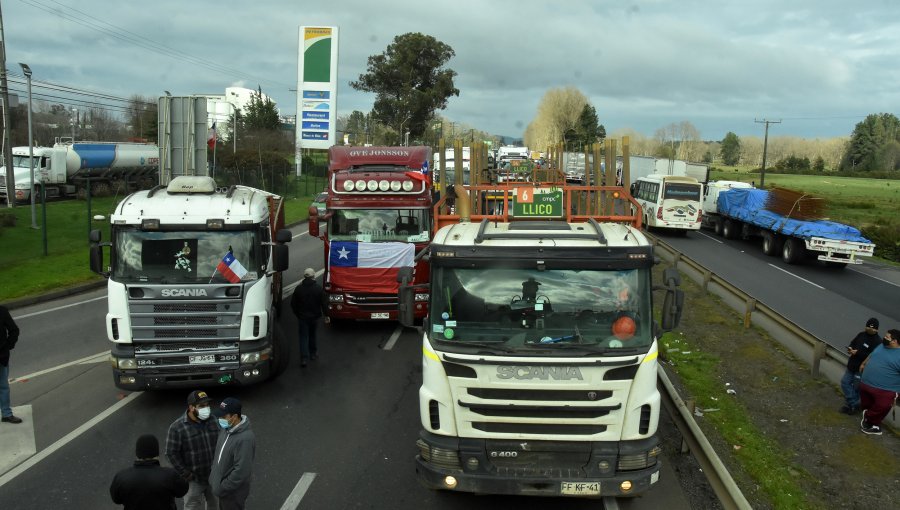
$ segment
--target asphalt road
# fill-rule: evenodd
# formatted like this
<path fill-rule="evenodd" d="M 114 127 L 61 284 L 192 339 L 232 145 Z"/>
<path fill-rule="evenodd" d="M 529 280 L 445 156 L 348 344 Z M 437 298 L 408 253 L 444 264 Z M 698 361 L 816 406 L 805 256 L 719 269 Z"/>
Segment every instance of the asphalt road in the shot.
<path fill-rule="evenodd" d="M 302 370 L 297 364 L 299 348 L 292 342 L 292 365 L 278 380 L 245 388 L 215 387 L 207 389 L 216 400 L 232 395 L 241 399 L 258 441 L 249 509 L 280 509 L 293 493 L 300 496 L 298 508 L 318 509 L 521 508 L 544 508 L 561 503 L 541 498 L 516 498 L 433 492 L 418 486 L 414 470 L 415 441 L 419 431 L 418 390 L 421 383 L 421 339 L 414 330 L 400 330 L 395 324 L 367 323 L 321 328 L 320 359 Z M 86 509 L 114 508 L 107 491 L 114 473 L 132 463 L 135 438 L 144 433 L 154 433 L 163 442 L 169 424 L 184 411 L 187 391 L 123 392 L 115 388 L 105 354 L 109 349 L 103 324 L 106 311 L 105 290 L 101 290 L 13 311 L 23 335 L 13 355 L 11 370 L 13 406 L 30 405 L 34 421 L 15 427 L 32 427 L 38 454 L 23 465 L 0 476 L 0 501 L 3 507 L 23 510 L 57 508 Z M 619 501 L 620 508 L 655 508 L 663 505 L 672 510 L 690 508 L 666 462 L 659 486 L 641 499 Z M 295 282 L 304 267 L 322 268 L 322 243 L 299 232 L 291 246 L 291 266 L 287 281 Z M 566 508 L 600 508 L 596 500 L 566 500 Z M 286 308 L 280 324 L 293 339 L 296 323 Z M 12 426 L 5 423 L 0 431 L 0 443 Z"/>
<path fill-rule="evenodd" d="M 819 338 L 841 350 L 856 334 L 863 330 L 868 317 L 878 317 L 881 326 L 879 331 L 883 335 L 888 329 L 900 327 L 900 268 L 864 259 L 864 263 L 840 269 L 826 267 L 821 262 L 810 260 L 798 265 L 788 265 L 778 257 L 769 257 L 762 252 L 760 240 L 729 240 L 716 236 L 712 231 L 703 230 L 680 237 L 654 232 L 660 239 L 713 272 L 772 308 Z"/>

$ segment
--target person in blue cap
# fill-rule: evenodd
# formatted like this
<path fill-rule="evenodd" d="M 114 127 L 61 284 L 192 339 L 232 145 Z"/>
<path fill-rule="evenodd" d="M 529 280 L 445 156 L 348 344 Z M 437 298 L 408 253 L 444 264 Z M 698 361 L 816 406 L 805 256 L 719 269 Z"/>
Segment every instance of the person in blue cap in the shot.
<path fill-rule="evenodd" d="M 243 510 L 250 491 L 252 465 L 255 454 L 255 436 L 251 428 L 249 418 L 242 414 L 242 403 L 236 398 L 228 397 L 221 402 L 217 410 L 219 427 L 222 429 L 217 441 L 209 481 L 212 492 L 219 500 L 219 510 Z"/>

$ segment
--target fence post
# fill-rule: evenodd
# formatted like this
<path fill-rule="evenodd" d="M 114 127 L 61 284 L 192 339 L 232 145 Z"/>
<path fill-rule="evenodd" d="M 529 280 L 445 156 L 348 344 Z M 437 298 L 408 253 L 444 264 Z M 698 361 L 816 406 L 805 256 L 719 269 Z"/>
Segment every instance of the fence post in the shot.
<path fill-rule="evenodd" d="M 823 342 L 820 341 L 814 344 L 813 359 L 811 365 L 811 374 L 814 378 L 819 376 L 820 361 L 825 357 L 826 349 L 827 345 Z"/>
<path fill-rule="evenodd" d="M 703 273 L 703 276 L 702 287 L 705 292 L 709 292 L 708 287 L 709 284 L 711 280 L 712 272 L 708 270 Z"/>
<path fill-rule="evenodd" d="M 744 328 L 749 329 L 751 322 L 751 315 L 755 308 L 757 301 L 756 299 L 751 298 L 746 301 L 746 306 L 744 318 Z"/>

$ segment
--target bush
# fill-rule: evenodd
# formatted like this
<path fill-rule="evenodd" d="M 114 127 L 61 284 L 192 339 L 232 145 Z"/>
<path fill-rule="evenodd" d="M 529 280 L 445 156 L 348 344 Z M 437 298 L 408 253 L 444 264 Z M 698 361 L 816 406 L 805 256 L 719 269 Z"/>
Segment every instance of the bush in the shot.
<path fill-rule="evenodd" d="M 14 210 L 6 208 L 0 210 L 0 227 L 15 227 L 17 218 Z"/>
<path fill-rule="evenodd" d="M 862 227 L 862 234 L 871 240 L 876 244 L 875 255 L 891 261 L 900 262 L 900 223 L 894 222 L 880 222 L 875 224 Z"/>

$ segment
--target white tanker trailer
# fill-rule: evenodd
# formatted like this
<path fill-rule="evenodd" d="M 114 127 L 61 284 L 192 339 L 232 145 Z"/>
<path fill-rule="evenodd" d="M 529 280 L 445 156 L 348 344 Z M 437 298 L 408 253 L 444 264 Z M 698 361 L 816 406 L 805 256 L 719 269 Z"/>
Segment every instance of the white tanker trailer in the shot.
<path fill-rule="evenodd" d="M 126 181 L 146 188 L 156 183 L 159 163 L 159 150 L 156 144 L 113 142 L 74 141 L 68 138 L 58 138 L 53 147 L 33 147 L 35 192 L 40 196 L 40 187 L 44 186 L 48 198 L 70 196 L 83 192 L 90 181 L 92 193 L 108 193 L 114 181 Z M 29 201 L 31 190 L 31 169 L 29 163 L 29 147 L 12 148 L 15 182 L 15 199 L 20 202 Z M 6 171 L 4 166 L 0 172 L 0 199 L 7 199 Z"/>

